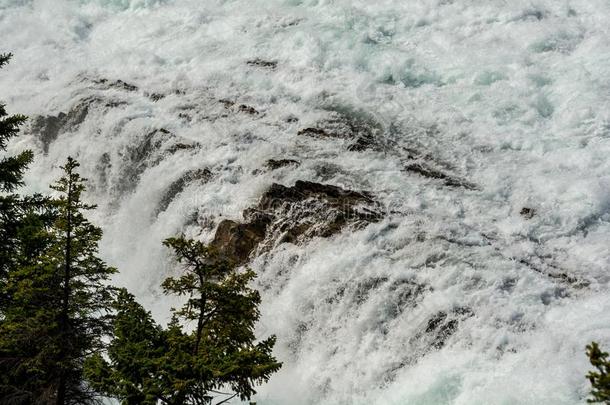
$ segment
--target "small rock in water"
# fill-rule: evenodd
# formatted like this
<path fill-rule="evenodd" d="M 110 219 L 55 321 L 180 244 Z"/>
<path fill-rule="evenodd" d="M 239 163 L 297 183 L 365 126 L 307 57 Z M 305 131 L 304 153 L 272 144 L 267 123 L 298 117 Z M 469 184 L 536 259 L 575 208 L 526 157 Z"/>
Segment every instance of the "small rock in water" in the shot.
<path fill-rule="evenodd" d="M 520 215 L 524 217 L 526 219 L 531 219 L 536 213 L 535 209 L 527 207 L 523 207 L 520 212 Z"/>
<path fill-rule="evenodd" d="M 250 60 L 246 62 L 248 65 L 253 66 L 261 67 L 270 69 L 274 69 L 277 67 L 278 63 L 274 61 L 265 60 L 258 58 L 256 59 Z"/>
<path fill-rule="evenodd" d="M 294 165 L 295 166 L 299 166 L 300 162 L 296 160 L 290 159 L 281 159 L 277 160 L 273 159 L 269 159 L 266 163 L 265 165 L 268 169 L 272 170 L 276 170 L 283 167 L 288 166 Z"/>

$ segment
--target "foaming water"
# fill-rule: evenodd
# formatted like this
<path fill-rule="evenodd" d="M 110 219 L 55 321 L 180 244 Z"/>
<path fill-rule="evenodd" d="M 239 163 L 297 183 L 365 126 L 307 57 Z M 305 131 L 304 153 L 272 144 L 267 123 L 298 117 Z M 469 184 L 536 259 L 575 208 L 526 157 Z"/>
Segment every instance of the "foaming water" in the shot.
<path fill-rule="evenodd" d="M 91 183 L 89 197 L 101 205 L 94 218 L 105 230 L 101 253 L 122 271 L 116 282 L 129 287 L 160 321 L 166 319 L 171 301 L 160 293 L 159 284 L 170 272 L 168 253 L 161 245 L 162 239 L 180 232 L 209 241 L 220 219 L 238 219 L 274 182 L 289 185 L 303 179 L 371 192 L 385 209 L 384 219 L 365 228 L 297 245 L 285 243 L 259 255 L 251 262 L 263 300 L 259 335 L 278 334 L 276 353 L 285 366 L 255 398 L 258 404 L 571 404 L 584 403 L 587 394 L 585 345 L 593 339 L 610 347 L 609 251 L 610 233 L 610 81 L 610 7 L 607 1 L 489 1 L 481 5 L 465 0 L 431 2 L 282 0 L 226 1 L 162 0 L 0 0 L 0 35 L 3 49 L 16 53 L 11 64 L 0 72 L 1 98 L 15 111 L 57 118 L 63 127 L 57 135 L 32 131 L 12 148 L 34 147 L 37 157 L 28 179 L 31 190 L 45 190 L 68 153 L 77 158 Z M 297 134 L 334 114 L 375 128 L 377 148 L 349 151 L 343 139 L 318 139 Z M 271 171 L 260 170 L 268 159 L 296 159 L 302 164 Z M 431 165 L 451 175 L 450 180 L 437 178 L 413 164 Z M 179 180 L 202 169 L 210 170 L 211 179 Z"/>

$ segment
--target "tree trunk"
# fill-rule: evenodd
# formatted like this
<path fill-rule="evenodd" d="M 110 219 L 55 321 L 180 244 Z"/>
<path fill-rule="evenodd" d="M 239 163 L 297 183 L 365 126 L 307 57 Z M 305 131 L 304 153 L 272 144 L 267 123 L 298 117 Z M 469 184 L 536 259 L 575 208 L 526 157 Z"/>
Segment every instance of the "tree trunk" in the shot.
<path fill-rule="evenodd" d="M 205 309 L 206 303 L 206 299 L 205 295 L 201 292 L 200 300 L 200 304 L 198 322 L 197 327 L 196 340 L 194 350 L 194 355 L 198 355 L 197 354 L 199 350 L 200 343 L 202 336 L 202 332 L 204 321 Z M 204 279 L 200 269 L 199 275 L 200 287 L 200 292 L 203 287 Z"/>
<path fill-rule="evenodd" d="M 63 287 L 62 309 L 60 315 L 60 329 L 62 345 L 60 349 L 60 372 L 56 405 L 65 405 L 66 401 L 67 381 L 67 375 L 66 371 L 67 363 L 69 340 L 69 300 L 70 296 L 71 262 L 72 218 L 72 172 L 68 172 L 68 184 L 66 208 L 67 212 L 66 237 L 65 250 L 65 261 Z"/>

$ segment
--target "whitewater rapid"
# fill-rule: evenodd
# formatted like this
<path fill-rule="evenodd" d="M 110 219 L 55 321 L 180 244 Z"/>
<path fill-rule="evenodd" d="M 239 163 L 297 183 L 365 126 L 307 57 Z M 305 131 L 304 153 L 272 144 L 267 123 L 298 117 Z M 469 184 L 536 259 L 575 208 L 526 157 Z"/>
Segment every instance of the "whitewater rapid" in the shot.
<path fill-rule="evenodd" d="M 252 259 L 263 301 L 258 335 L 278 335 L 275 353 L 285 366 L 256 396 L 257 404 L 585 404 L 588 391 L 585 345 L 594 339 L 610 348 L 610 4 L 607 0 L 423 1 L 376 0 L 0 0 L 0 52 L 14 52 L 12 63 L 0 72 L 0 97 L 13 112 L 45 117 L 73 112 L 56 138 L 44 140 L 32 127 L 11 149 L 33 148 L 37 158 L 27 177 L 29 191 L 45 191 L 68 154 L 77 158 L 90 182 L 89 198 L 100 205 L 93 217 L 103 228 L 102 256 L 122 271 L 115 282 L 130 289 L 160 322 L 166 320 L 172 301 L 163 295 L 158 284 L 170 273 L 170 258 L 160 241 L 181 232 L 209 242 L 220 219 L 238 219 L 274 182 L 290 186 L 300 179 L 371 192 L 384 208 L 384 219 L 361 229 L 297 244 L 285 243 Z M 314 125 L 332 111 L 374 122 L 382 149 L 347 150 L 344 140 L 305 138 L 296 134 L 303 128 Z M 422 161 L 431 162 L 474 185 L 470 188 L 447 186 L 440 181 L 405 170 L 407 155 L 414 149 Z M 174 187 L 183 174 L 208 168 L 212 179 Z M 302 165 L 270 171 L 261 170 L 266 160 L 279 158 L 299 160 Z M 229 111 L 220 99 L 254 108 L 258 114 Z M 453 321 L 442 344 L 432 334 L 438 324 Z M 145 137 L 153 132 L 159 135 L 157 144 Z M 277 65 L 247 63 L 259 60 Z"/>

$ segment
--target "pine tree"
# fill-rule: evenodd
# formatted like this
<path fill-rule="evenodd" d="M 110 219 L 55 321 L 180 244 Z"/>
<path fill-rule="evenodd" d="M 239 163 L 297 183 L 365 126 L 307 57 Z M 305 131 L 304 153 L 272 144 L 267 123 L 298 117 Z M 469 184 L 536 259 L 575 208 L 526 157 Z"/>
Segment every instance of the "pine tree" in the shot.
<path fill-rule="evenodd" d="M 155 323 L 150 313 L 135 301 L 134 297 L 125 290 L 121 290 L 114 307 L 116 312 L 113 322 L 113 339 L 108 348 L 107 355 L 110 361 L 106 361 L 102 355 L 98 354 L 88 359 L 85 369 L 86 378 L 94 389 L 110 397 L 119 398 L 122 405 L 156 405 L 161 397 L 161 385 L 159 377 L 160 362 L 167 349 L 165 343 L 165 333 L 162 328 Z"/>
<path fill-rule="evenodd" d="M 247 286 L 255 274 L 250 270 L 239 273 L 235 267 L 212 249 L 199 242 L 173 237 L 165 242 L 166 246 L 173 248 L 179 262 L 183 265 L 184 274 L 177 278 L 168 278 L 163 284 L 166 293 L 187 296 L 184 307 L 174 311 L 174 316 L 166 329 L 162 330 L 153 322 L 149 314 L 126 293 L 121 294 L 114 324 L 114 336 L 108 351 L 108 362 L 98 355 L 87 364 L 87 376 L 92 386 L 112 397 L 118 398 L 123 405 L 161 403 L 171 405 L 223 403 L 236 396 L 245 401 L 255 394 L 254 386 L 268 380 L 281 366 L 272 355 L 275 336 L 255 344 L 254 326 L 259 317 L 258 305 L 260 301 L 259 294 Z M 194 322 L 194 330 L 185 332 L 185 328 Z"/>
<path fill-rule="evenodd" d="M 30 207 L 30 203 L 35 203 L 37 199 L 29 198 L 35 201 L 25 201 L 23 197 L 14 194 L 15 190 L 23 185 L 23 174 L 33 159 L 32 151 L 26 150 L 14 156 L 4 156 L 0 159 L 0 289 L 5 281 L 9 269 L 14 266 L 15 252 L 19 243 L 18 235 L 22 219 Z M 11 139 L 18 135 L 19 127 L 24 124 L 26 117 L 22 115 L 9 115 L 6 110 L 6 105 L 0 103 L 0 151 L 6 155 L 7 146 Z M 0 68 L 7 64 L 12 54 L 0 54 Z M 0 313 L 2 310 L 3 304 L 9 299 L 0 297 Z"/>
<path fill-rule="evenodd" d="M 98 243 L 102 235 L 101 230 L 86 219 L 83 212 L 95 207 L 81 202 L 81 195 L 85 188 L 84 181 L 76 171 L 79 164 L 70 157 L 63 169 L 65 174 L 51 187 L 60 193 L 60 197 L 52 201 L 55 219 L 49 227 L 34 227 L 40 234 L 39 238 L 44 249 L 36 256 L 36 260 L 27 261 L 11 270 L 4 289 L 12 300 L 4 311 L 4 318 L 0 326 L 0 353 L 3 360 L 0 364 L 3 374 L 0 378 L 0 394 L 17 404 L 85 404 L 94 402 L 97 394 L 83 382 L 83 366 L 86 359 L 103 349 L 102 337 L 110 331 L 110 313 L 115 290 L 106 283 L 115 269 L 107 266 L 97 255 Z"/>
<path fill-rule="evenodd" d="M 45 359 L 43 349 L 47 334 L 42 325 L 51 327 L 53 320 L 44 319 L 44 314 L 37 310 L 52 301 L 49 295 L 49 284 L 45 277 L 33 277 L 33 273 L 44 266 L 38 266 L 40 257 L 52 241 L 47 231 L 48 227 L 55 219 L 55 210 L 49 203 L 49 199 L 40 195 L 24 196 L 15 193 L 22 184 L 23 175 L 33 156 L 31 151 L 25 151 L 15 156 L 3 156 L 0 160 L 0 397 L 4 402 L 23 403 L 34 403 L 33 398 L 43 398 L 48 394 L 41 391 L 39 382 L 46 378 L 43 371 Z M 4 104 L 0 104 L 0 151 L 6 152 L 7 144 L 19 133 L 19 127 L 26 121 L 23 115 L 8 115 Z M 9 62 L 11 55 L 0 55 L 0 68 Z"/>
<path fill-rule="evenodd" d="M 596 342 L 593 342 L 586 347 L 588 357 L 591 363 L 596 369 L 598 371 L 590 371 L 587 376 L 592 385 L 591 398 L 587 402 L 594 403 L 603 403 L 610 404 L 610 363 L 609 354 L 601 350 Z"/>
<path fill-rule="evenodd" d="M 33 153 L 29 150 L 20 153 L 16 156 L 8 157 L 4 157 L 0 162 L 0 191 L 5 192 L 11 192 L 23 184 L 22 179 L 24 172 L 33 159 Z M 0 104 L 0 150 L 6 151 L 7 143 L 18 134 L 19 128 L 26 121 L 26 117 L 20 114 L 12 115 L 8 115 L 5 104 Z M 0 68 L 6 65 L 12 56 L 12 54 L 0 54 Z"/>
<path fill-rule="evenodd" d="M 267 381 L 271 375 L 279 370 L 282 365 L 271 355 L 275 341 L 275 335 L 255 344 L 254 326 L 260 315 L 258 308 L 261 296 L 248 285 L 256 275 L 249 269 L 239 273 L 234 265 L 222 257 L 216 250 L 197 241 L 180 238 L 168 238 L 164 244 L 174 250 L 178 261 L 182 265 L 184 274 L 177 278 L 169 278 L 162 284 L 166 293 L 187 296 L 187 301 L 183 307 L 174 311 L 174 319 L 168 331 L 168 337 L 170 350 L 163 363 L 167 369 L 167 381 L 165 397 L 174 399 L 172 404 L 210 404 L 220 395 L 222 399 L 217 403 L 222 403 L 236 396 L 247 401 L 255 393 L 254 386 Z M 188 333 L 182 331 L 183 325 L 196 322 L 194 330 Z M 228 390 L 232 392 L 223 394 L 220 390 Z"/>
<path fill-rule="evenodd" d="M 56 201 L 58 217 L 53 229 L 56 242 L 51 250 L 61 277 L 61 305 L 57 308 L 58 338 L 59 347 L 58 364 L 59 373 L 56 405 L 83 404 L 92 401 L 95 395 L 87 390 L 82 383 L 84 362 L 87 356 L 99 352 L 103 349 L 102 337 L 110 332 L 110 314 L 116 290 L 107 283 L 110 276 L 116 272 L 116 268 L 108 267 L 98 256 L 98 244 L 102 236 L 102 231 L 87 220 L 82 212 L 94 209 L 95 205 L 89 205 L 81 201 L 85 180 L 75 170 L 80 166 L 74 159 L 69 158 L 62 168 L 65 175 L 50 187 L 62 194 Z"/>

